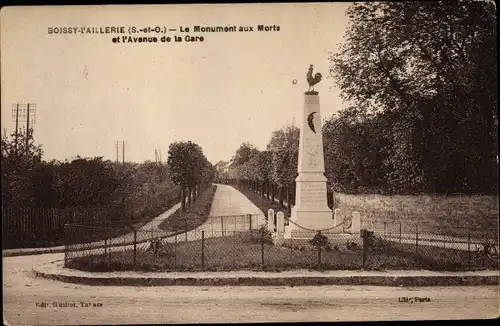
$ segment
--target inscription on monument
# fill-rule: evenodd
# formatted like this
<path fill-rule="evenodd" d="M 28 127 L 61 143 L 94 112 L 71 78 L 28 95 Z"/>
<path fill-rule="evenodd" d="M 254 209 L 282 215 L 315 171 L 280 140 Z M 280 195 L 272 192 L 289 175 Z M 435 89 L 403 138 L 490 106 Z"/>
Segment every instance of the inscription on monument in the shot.
<path fill-rule="evenodd" d="M 310 137 L 309 137 L 305 139 L 306 154 L 307 153 L 308 154 L 307 161 L 307 168 L 316 169 L 319 165 L 318 159 L 321 157 L 319 157 L 320 149 L 320 145 L 317 140 L 317 139 Z"/>
<path fill-rule="evenodd" d="M 322 208 L 325 203 L 326 197 L 326 185 L 322 183 L 310 182 L 306 183 L 302 183 L 300 186 L 301 190 L 301 202 L 309 207 L 313 207 Z"/>
<path fill-rule="evenodd" d="M 319 144 L 317 139 L 313 138 L 306 138 L 305 141 L 305 146 L 307 150 L 307 152 L 311 155 L 315 155 L 319 154 L 320 150 L 320 144 Z"/>

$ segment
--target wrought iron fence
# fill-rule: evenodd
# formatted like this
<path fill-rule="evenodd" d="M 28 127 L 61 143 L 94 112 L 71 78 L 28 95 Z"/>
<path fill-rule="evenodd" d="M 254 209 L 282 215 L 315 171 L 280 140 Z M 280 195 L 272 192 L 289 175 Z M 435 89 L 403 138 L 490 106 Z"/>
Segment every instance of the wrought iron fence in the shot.
<path fill-rule="evenodd" d="M 246 229 L 235 228 L 231 230 L 223 227 L 224 217 L 219 228 L 210 229 L 209 224 L 205 224 L 204 228 L 182 233 L 153 230 L 136 229 L 117 237 L 111 238 L 105 236 L 117 229 L 105 228 L 98 229 L 74 225 L 66 225 L 67 236 L 75 238 L 81 236 L 89 238 L 87 234 L 91 232 L 95 238 L 101 237 L 105 240 L 66 245 L 65 266 L 90 271 L 140 270 L 145 271 L 175 271 L 258 270 L 318 269 L 323 270 L 357 270 L 410 269 L 449 270 L 498 269 L 498 237 L 493 235 L 460 239 L 456 237 L 444 236 L 434 238 L 423 234 L 411 233 L 393 235 L 378 231 L 361 230 L 361 233 L 350 234 L 329 232 L 315 232 L 294 233 L 294 239 L 286 239 L 280 234 L 268 232 L 265 225 L 246 224 Z"/>
<path fill-rule="evenodd" d="M 164 248 L 158 244 L 166 241 L 183 242 L 197 241 L 202 231 L 208 237 L 231 235 L 237 232 L 246 232 L 259 229 L 265 222 L 264 216 L 260 214 L 243 214 L 227 216 L 211 216 L 201 225 L 190 222 L 193 218 L 185 217 L 187 229 L 182 222 L 181 227 L 167 230 L 160 230 L 153 223 L 132 225 L 126 221 L 119 221 L 102 226 L 89 225 L 81 223 L 65 225 L 65 265 L 71 264 L 71 260 L 87 257 L 104 256 L 109 260 L 116 253 L 133 249 L 135 258 L 138 252 L 144 251 L 145 247 Z M 196 225 L 196 231 L 191 231 L 187 228 Z M 163 240 L 167 238 L 171 240 Z"/>
<path fill-rule="evenodd" d="M 362 218 L 361 223 L 362 227 L 371 230 L 375 230 L 378 232 L 383 232 L 386 234 L 427 234 L 443 235 L 446 237 L 453 237 L 466 238 L 469 234 L 473 237 L 492 237 L 496 236 L 498 228 L 498 224 L 492 228 L 465 226 L 459 226 L 448 222 L 441 224 L 437 222 L 424 222 L 417 220 L 386 220 L 368 221 Z"/>
<path fill-rule="evenodd" d="M 274 245 L 272 234 L 262 228 L 244 231 L 224 230 L 211 231 L 207 230 L 199 230 L 178 234 L 167 233 L 160 231 L 136 230 L 131 233 L 115 238 L 80 244 L 67 245 L 65 255 L 65 267 L 92 271 L 129 270 L 135 269 L 148 271 L 203 270 L 266 269 L 281 270 L 295 268 L 343 268 L 348 265 L 352 269 L 360 268 L 362 253 L 359 235 L 345 235 L 323 247 L 312 244 L 309 239 L 296 239 L 286 240 L 279 246 Z M 80 234 L 83 230 L 81 226 L 67 225 L 68 235 L 77 228 Z M 97 232 L 88 228 L 87 232 Z M 111 232 L 103 229 L 99 232 Z"/>
<path fill-rule="evenodd" d="M 364 231 L 366 235 L 367 264 L 374 267 L 381 264 L 377 257 L 384 256 L 387 261 L 382 267 L 386 265 L 393 266 L 397 264 L 419 268 L 434 270 L 453 270 L 498 269 L 498 234 L 490 233 L 468 232 L 465 236 L 447 235 L 424 232 L 406 233 L 379 230 L 377 231 Z"/>

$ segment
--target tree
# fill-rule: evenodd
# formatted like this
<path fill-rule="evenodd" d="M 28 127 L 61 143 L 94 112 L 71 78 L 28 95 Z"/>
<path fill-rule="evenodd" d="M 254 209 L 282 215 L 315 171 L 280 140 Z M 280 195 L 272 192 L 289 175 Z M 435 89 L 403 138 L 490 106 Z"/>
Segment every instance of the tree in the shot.
<path fill-rule="evenodd" d="M 173 182 L 181 187 L 182 206 L 182 210 L 185 211 L 186 195 L 185 190 L 188 189 L 188 204 L 191 205 L 193 198 L 193 190 L 201 183 L 207 162 L 207 161 L 200 146 L 190 141 L 185 142 L 178 142 L 172 143 L 169 147 L 167 165 Z"/>
<path fill-rule="evenodd" d="M 251 178 L 251 174 L 249 162 L 251 161 L 248 161 L 244 163 L 237 166 L 236 167 L 236 175 L 238 179 L 243 181 L 245 182 L 247 187 L 249 186 L 249 181 Z"/>
<path fill-rule="evenodd" d="M 272 156 L 272 152 L 267 150 L 259 153 L 256 157 L 255 170 L 256 170 L 257 178 L 261 183 L 261 197 L 267 196 L 269 199 L 269 188 L 270 182 L 272 178 L 273 167 Z"/>
<path fill-rule="evenodd" d="M 268 182 L 272 168 L 272 159 L 271 152 L 267 151 L 259 152 L 255 155 L 247 162 L 241 166 L 240 175 L 245 178 L 251 181 L 251 185 L 253 190 L 258 193 L 262 196 L 264 196 L 264 187 L 266 182 Z"/>
<path fill-rule="evenodd" d="M 354 108 L 348 108 L 332 116 L 323 126 L 323 138 L 325 158 L 325 174 L 328 180 L 329 186 L 332 191 L 350 193 L 363 193 L 370 192 L 383 193 L 387 187 L 385 180 L 386 173 L 384 162 L 387 156 L 384 150 L 387 142 L 383 132 L 384 128 L 383 121 L 372 115 L 360 112 Z"/>
<path fill-rule="evenodd" d="M 2 137 L 1 142 L 1 158 L 0 158 L 2 178 L 2 205 L 8 205 L 31 206 L 36 204 L 36 200 L 33 199 L 37 192 L 36 186 L 40 183 L 35 180 L 37 174 L 37 170 L 40 164 L 43 153 L 41 145 L 35 145 L 32 128 L 28 134 L 24 133 L 13 134 L 9 137 Z"/>
<path fill-rule="evenodd" d="M 256 156 L 259 152 L 257 148 L 252 144 L 249 142 L 245 142 L 240 145 L 233 158 L 234 161 L 236 166 L 241 165 L 249 161 L 252 157 Z"/>
<path fill-rule="evenodd" d="M 208 188 L 213 181 L 216 175 L 216 170 L 214 166 L 207 160 L 209 159 L 205 159 L 204 162 L 202 177 L 202 181 L 203 189 L 204 189 Z"/>
<path fill-rule="evenodd" d="M 464 0 L 453 2 L 449 1 L 375 2 L 357 3 L 350 6 L 347 13 L 351 20 L 340 52 L 331 57 L 331 76 L 336 79 L 344 99 L 353 102 L 358 109 L 378 115 L 377 119 L 382 120 L 387 127 L 384 131 L 385 137 L 389 142 L 383 150 L 388 154 L 383 166 L 388 169 L 387 180 L 393 192 L 404 191 L 447 192 L 454 191 L 471 192 L 494 191 L 496 187 L 496 157 L 498 150 L 497 127 L 497 71 L 496 52 L 485 49 L 496 49 L 496 16 L 494 3 Z"/>
<path fill-rule="evenodd" d="M 267 147 L 272 153 L 272 178 L 279 188 L 279 198 L 281 207 L 283 207 L 284 195 L 283 189 L 286 189 L 287 202 L 289 210 L 291 209 L 291 199 L 290 188 L 294 186 L 295 179 L 297 175 L 298 153 L 300 133 L 300 129 L 295 126 L 287 126 L 279 130 L 274 132 Z"/>

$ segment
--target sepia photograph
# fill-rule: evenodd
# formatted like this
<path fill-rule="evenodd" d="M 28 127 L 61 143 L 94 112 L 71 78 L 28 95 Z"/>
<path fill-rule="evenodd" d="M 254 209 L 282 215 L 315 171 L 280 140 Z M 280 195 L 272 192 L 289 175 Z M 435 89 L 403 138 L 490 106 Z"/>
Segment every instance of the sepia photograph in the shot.
<path fill-rule="evenodd" d="M 499 255 L 497 13 L 495 1 L 441 1 L 119 5 L 6 6 L 0 12 L 2 277 L 4 325 L 65 325 L 405 321 L 498 319 L 500 314 Z"/>

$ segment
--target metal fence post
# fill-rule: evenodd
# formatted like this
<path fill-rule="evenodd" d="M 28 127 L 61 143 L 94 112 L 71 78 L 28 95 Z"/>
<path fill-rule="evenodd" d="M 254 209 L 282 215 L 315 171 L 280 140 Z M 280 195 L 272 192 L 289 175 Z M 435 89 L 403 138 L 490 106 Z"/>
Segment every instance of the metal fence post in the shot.
<path fill-rule="evenodd" d="M 399 241 L 401 244 L 402 240 L 402 224 L 400 221 L 399 230 Z"/>
<path fill-rule="evenodd" d="M 204 253 L 205 241 L 205 232 L 206 231 L 202 230 L 202 238 L 201 245 L 202 243 L 201 252 L 201 259 L 202 269 L 204 269 L 205 265 Z"/>
<path fill-rule="evenodd" d="M 361 235 L 363 239 L 363 246 L 362 261 L 362 265 L 363 269 L 365 268 L 367 259 L 368 257 L 368 242 L 367 235 L 368 233 L 366 229 L 362 229 L 364 230 L 361 230 Z"/>
<path fill-rule="evenodd" d="M 233 232 L 232 245 L 232 251 L 233 265 L 233 269 L 236 265 L 236 260 L 235 245 L 235 241 L 236 231 Z"/>
<path fill-rule="evenodd" d="M 322 243 L 321 243 L 317 246 L 318 248 L 318 270 L 321 270 L 321 251 Z M 321 231 L 318 231 L 318 233 L 321 237 Z"/>
<path fill-rule="evenodd" d="M 104 257 L 106 260 L 108 248 L 107 241 L 107 237 L 105 234 L 104 245 Z"/>
<path fill-rule="evenodd" d="M 224 234 L 224 223 L 222 215 L 221 217 L 221 231 L 222 237 Z"/>
<path fill-rule="evenodd" d="M 105 239 L 109 239 L 107 241 L 107 253 L 105 257 L 107 261 L 106 262 L 107 265 L 109 265 L 111 260 L 112 242 L 111 238 L 109 238 L 109 234 L 107 226 L 104 230 L 104 234 Z"/>
<path fill-rule="evenodd" d="M 64 252 L 64 267 L 68 267 L 68 260 L 69 262 L 68 255 L 68 247 L 69 243 L 68 238 L 69 240 L 68 233 L 68 229 L 69 229 L 67 224 L 65 224 L 63 228 L 64 242 L 64 247 L 65 245 Z"/>
<path fill-rule="evenodd" d="M 110 239 L 110 241 L 108 251 L 108 257 L 107 255 L 108 260 L 107 264 L 109 265 L 111 261 L 112 251 L 112 243 Z"/>
<path fill-rule="evenodd" d="M 418 225 L 416 225 L 416 239 L 415 237 L 416 243 L 415 241 L 416 247 L 415 248 L 417 255 L 418 253 Z"/>
<path fill-rule="evenodd" d="M 261 241 L 261 262 L 263 268 L 264 266 L 264 233 L 265 232 L 261 231 L 261 237 L 260 235 Z"/>
<path fill-rule="evenodd" d="M 137 229 L 134 229 L 134 239 L 133 256 L 133 265 L 134 269 L 136 268 L 136 264 L 137 250 Z"/>
<path fill-rule="evenodd" d="M 470 251 L 471 241 L 470 232 L 468 232 L 468 255 L 469 265 L 471 261 L 471 249 Z"/>
<path fill-rule="evenodd" d="M 104 221 L 104 231 L 103 229 L 104 235 L 104 262 L 106 265 L 106 261 L 108 258 L 108 238 L 106 232 L 107 234 L 107 221 L 106 216 L 105 214 Z"/>
<path fill-rule="evenodd" d="M 174 244 L 174 267 L 176 267 L 177 259 L 177 235 L 175 235 Z"/>

